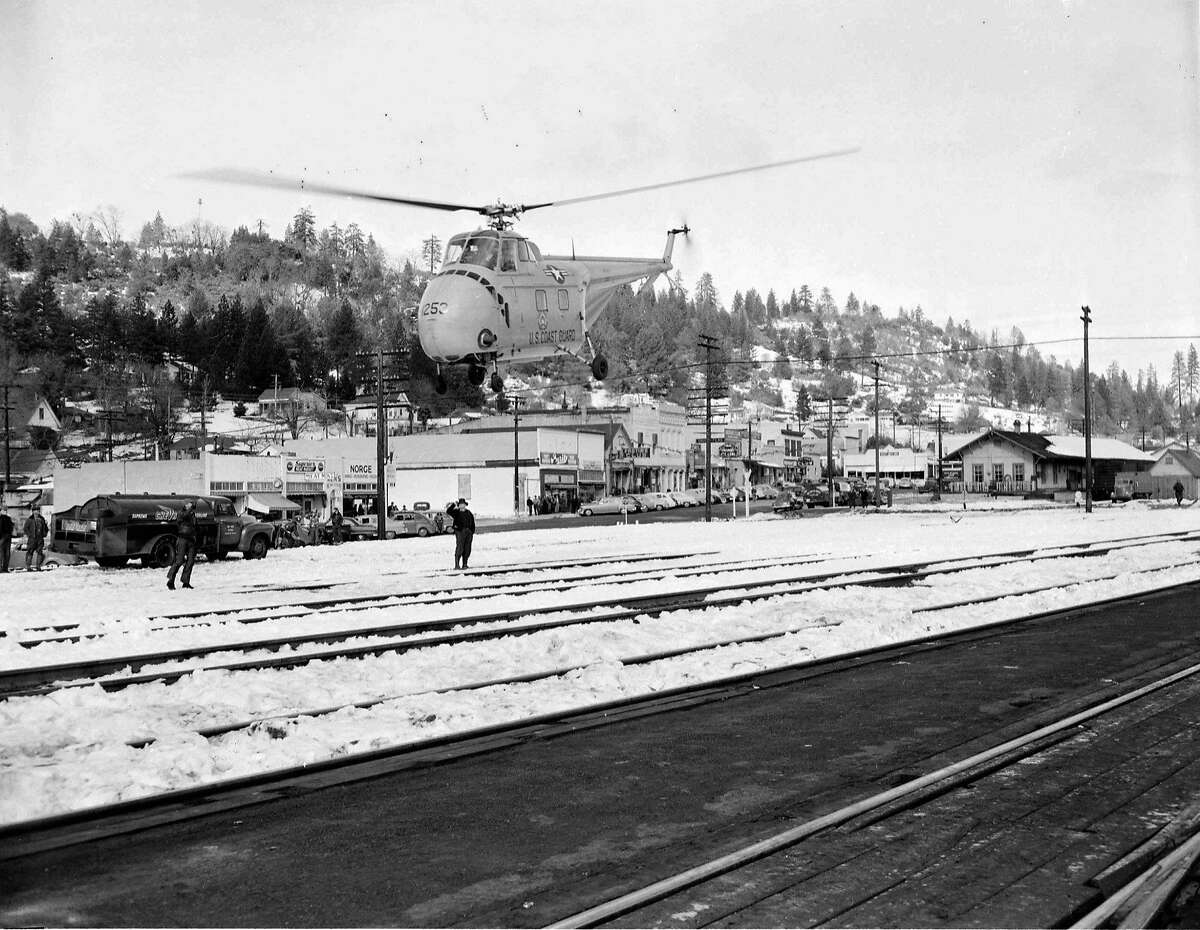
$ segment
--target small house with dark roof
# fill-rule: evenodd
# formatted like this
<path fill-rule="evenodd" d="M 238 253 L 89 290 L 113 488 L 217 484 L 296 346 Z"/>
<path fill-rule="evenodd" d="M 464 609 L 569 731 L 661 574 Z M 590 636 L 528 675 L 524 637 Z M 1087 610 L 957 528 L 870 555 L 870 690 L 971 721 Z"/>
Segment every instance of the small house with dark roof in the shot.
<path fill-rule="evenodd" d="M 1046 435 L 989 428 L 943 456 L 943 462 L 961 463 L 961 476 L 968 492 L 1050 496 L 1070 493 L 1083 488 L 1086 457 L 1085 441 L 1083 436 Z M 1093 496 L 1098 499 L 1110 498 L 1118 472 L 1146 472 L 1154 461 L 1153 457 L 1121 441 L 1105 437 L 1092 437 Z"/>
<path fill-rule="evenodd" d="M 59 418 L 45 397 L 38 392 L 30 388 L 19 386 L 8 390 L 8 426 L 12 440 L 19 444 L 26 444 L 34 438 L 39 430 L 47 430 L 57 433 L 61 432 L 62 426 Z M 0 429 L 4 428 L 3 410 L 0 410 Z M 4 406 L 1 399 L 0 406 Z"/>

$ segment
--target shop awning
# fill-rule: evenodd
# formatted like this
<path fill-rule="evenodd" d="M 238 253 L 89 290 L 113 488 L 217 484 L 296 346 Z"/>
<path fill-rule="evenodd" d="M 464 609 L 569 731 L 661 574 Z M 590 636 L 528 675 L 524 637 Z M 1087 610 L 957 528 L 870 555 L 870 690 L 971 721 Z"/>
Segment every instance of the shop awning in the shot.
<path fill-rule="evenodd" d="M 271 493 L 254 493 L 247 496 L 246 509 L 254 513 L 265 514 L 271 511 L 299 511 L 302 507 L 289 499 L 279 494 Z"/>

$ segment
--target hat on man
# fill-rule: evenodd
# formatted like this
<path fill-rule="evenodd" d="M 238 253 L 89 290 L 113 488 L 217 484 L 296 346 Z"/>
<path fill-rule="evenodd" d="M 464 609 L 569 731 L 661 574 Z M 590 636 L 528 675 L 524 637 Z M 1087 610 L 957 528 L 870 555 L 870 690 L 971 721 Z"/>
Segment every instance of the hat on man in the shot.
<path fill-rule="evenodd" d="M 457 502 L 458 505 L 464 505 L 464 506 L 468 504 L 467 500 L 464 498 L 459 498 Z"/>

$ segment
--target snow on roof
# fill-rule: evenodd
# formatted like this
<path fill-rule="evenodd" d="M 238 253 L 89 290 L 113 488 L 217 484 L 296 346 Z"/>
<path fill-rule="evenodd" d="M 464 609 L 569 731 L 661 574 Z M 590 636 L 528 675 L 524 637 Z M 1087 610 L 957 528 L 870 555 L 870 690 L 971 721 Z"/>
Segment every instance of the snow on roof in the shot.
<path fill-rule="evenodd" d="M 1153 456 L 1119 440 L 1106 437 L 1091 437 L 1091 454 L 1093 459 L 1113 459 L 1131 461 L 1151 462 L 1156 461 Z M 1085 449 L 1085 438 L 1081 436 L 1050 435 L 1045 437 L 1050 442 L 1047 452 L 1053 455 L 1076 458 L 1084 458 L 1086 454 Z"/>

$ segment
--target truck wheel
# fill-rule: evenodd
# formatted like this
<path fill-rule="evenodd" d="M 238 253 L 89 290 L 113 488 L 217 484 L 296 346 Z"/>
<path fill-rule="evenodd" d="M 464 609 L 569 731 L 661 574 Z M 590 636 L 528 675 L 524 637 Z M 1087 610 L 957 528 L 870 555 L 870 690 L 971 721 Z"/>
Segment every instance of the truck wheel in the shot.
<path fill-rule="evenodd" d="M 249 548 L 246 554 L 246 559 L 261 559 L 265 558 L 269 545 L 268 539 L 264 534 L 260 534 L 253 537 Z"/>
<path fill-rule="evenodd" d="M 162 537 L 154 545 L 149 556 L 144 561 L 145 565 L 161 568 L 170 566 L 173 562 L 176 554 L 175 541 L 173 537 Z"/>
<path fill-rule="evenodd" d="M 125 566 L 128 561 L 128 557 L 98 557 L 96 561 L 99 566 L 105 568 L 116 568 Z"/>
<path fill-rule="evenodd" d="M 385 531 L 385 540 L 394 540 L 396 537 L 396 533 L 393 531 Z"/>

